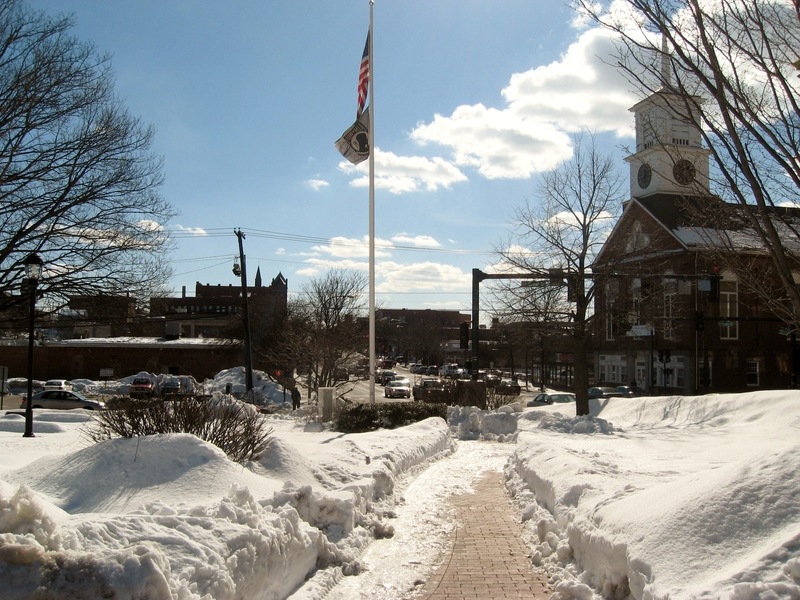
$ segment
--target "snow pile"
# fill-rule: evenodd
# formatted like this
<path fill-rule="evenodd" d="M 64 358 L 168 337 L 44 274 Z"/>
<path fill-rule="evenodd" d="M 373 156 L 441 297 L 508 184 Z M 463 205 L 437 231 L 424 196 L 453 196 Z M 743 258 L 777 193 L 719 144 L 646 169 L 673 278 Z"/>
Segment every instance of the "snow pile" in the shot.
<path fill-rule="evenodd" d="M 586 598 L 594 591 L 604 597 L 663 598 L 729 597 L 734 599 L 799 597 L 800 525 L 800 442 L 800 392 L 762 392 L 733 396 L 614 399 L 608 402 L 598 417 L 599 405 L 593 404 L 595 416 L 578 420 L 553 412 L 521 418 L 518 445 L 507 471 L 511 487 L 522 506 L 534 562 L 548 569 L 557 583 L 555 600 Z"/>
<path fill-rule="evenodd" d="M 116 439 L 39 458 L 21 469 L 4 472 L 0 482 L 0 577 L 4 582 L 4 599 L 30 598 L 46 587 L 49 598 L 98 598 L 113 594 L 115 598 L 190 599 L 285 598 L 318 570 L 332 572 L 331 578 L 359 572 L 358 557 L 372 540 L 393 535 L 383 516 L 391 513 L 395 480 L 405 472 L 454 449 L 447 426 L 441 419 L 432 419 L 398 430 L 345 436 L 294 420 L 274 419 L 275 440 L 260 461 L 245 468 L 230 461 L 220 450 L 188 434 L 159 435 L 132 439 Z M 37 437 L 26 440 L 30 445 L 55 443 L 41 418 L 64 419 L 63 426 L 74 424 L 74 411 L 36 412 L 35 427 Z M 23 421 L 17 414 L 0 417 L 0 435 L 18 425 L 15 438 L 21 434 Z"/>
<path fill-rule="evenodd" d="M 588 416 L 566 416 L 559 412 L 531 411 L 524 415 L 524 418 L 531 421 L 538 421 L 538 427 L 541 429 L 548 429 L 563 433 L 574 434 L 610 433 L 614 432 L 614 428 L 613 424 L 601 418 Z M 574 411 L 574 406 L 569 407 Z"/>
<path fill-rule="evenodd" d="M 522 412 L 523 408 L 521 404 L 516 403 L 500 407 L 495 411 L 482 410 L 476 407 L 468 407 L 452 406 L 448 407 L 448 423 L 454 437 L 460 440 L 479 440 L 505 442 L 512 442 L 516 441 L 518 415 Z"/>
<path fill-rule="evenodd" d="M 446 421 L 434 418 L 400 429 L 343 435 L 299 413 L 266 415 L 275 433 L 267 452 L 257 461 L 244 466 L 233 463 L 216 448 L 186 434 L 106 441 L 92 446 L 81 430 L 92 423 L 85 411 L 35 411 L 34 438 L 23 438 L 24 418 L 16 411 L 0 416 L 0 575 L 4 583 L 3 598 L 29 598 L 46 589 L 48 598 L 160 598 L 218 600 L 250 597 L 347 600 L 354 598 L 396 600 L 411 597 L 449 549 L 453 532 L 451 494 L 467 492 L 482 470 L 505 468 L 506 483 L 518 505 L 533 564 L 546 570 L 555 589 L 554 600 L 726 598 L 734 600 L 800 598 L 800 391 L 779 391 L 726 396 L 622 398 L 592 404 L 592 416 L 579 418 L 565 414 L 563 405 L 526 409 L 514 404 L 492 412 L 453 406 Z"/>

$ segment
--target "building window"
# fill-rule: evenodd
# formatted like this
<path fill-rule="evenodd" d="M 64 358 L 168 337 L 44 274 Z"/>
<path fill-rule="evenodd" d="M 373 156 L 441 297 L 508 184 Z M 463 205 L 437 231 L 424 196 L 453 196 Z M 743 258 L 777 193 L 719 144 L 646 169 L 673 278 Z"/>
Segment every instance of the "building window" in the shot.
<path fill-rule="evenodd" d="M 615 339 L 615 328 L 614 309 L 616 297 L 618 293 L 618 281 L 613 281 L 606 284 L 605 289 L 605 299 L 606 311 L 605 309 L 606 340 L 610 341 Z"/>
<path fill-rule="evenodd" d="M 637 325 L 642 324 L 641 316 L 642 314 L 642 286 L 641 279 L 637 278 L 632 281 L 632 304 L 633 308 L 631 317 L 632 323 Z"/>
<path fill-rule="evenodd" d="M 677 281 L 673 278 L 666 278 L 664 281 L 664 310 L 663 314 L 664 320 L 664 339 L 674 340 L 676 335 L 675 327 L 674 312 L 675 300 L 677 292 Z"/>
<path fill-rule="evenodd" d="M 758 359 L 751 359 L 746 359 L 746 385 L 752 387 L 761 385 L 760 384 L 759 378 L 760 372 L 759 368 L 760 364 Z"/>
<path fill-rule="evenodd" d="M 599 358 L 599 382 L 610 383 L 623 383 L 627 384 L 627 361 L 625 355 L 601 355 Z"/>
<path fill-rule="evenodd" d="M 738 314 L 737 281 L 722 281 L 719 284 L 720 288 L 719 299 L 720 320 L 719 324 L 720 334 L 720 339 L 730 340 L 734 340 L 738 339 L 738 322 L 736 319 Z"/>

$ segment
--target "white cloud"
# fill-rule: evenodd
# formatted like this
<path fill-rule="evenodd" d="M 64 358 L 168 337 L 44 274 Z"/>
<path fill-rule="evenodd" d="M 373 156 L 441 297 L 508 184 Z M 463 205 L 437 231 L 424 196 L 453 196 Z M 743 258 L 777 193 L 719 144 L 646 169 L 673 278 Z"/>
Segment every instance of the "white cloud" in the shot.
<path fill-rule="evenodd" d="M 376 271 L 382 282 L 376 285 L 376 290 L 383 293 L 417 291 L 434 291 L 439 292 L 471 290 L 472 273 L 465 273 L 458 267 L 448 264 L 429 262 L 406 264 L 385 261 L 376 266 Z"/>
<path fill-rule="evenodd" d="M 310 179 L 303 182 L 306 187 L 315 191 L 319 191 L 321 189 L 330 185 L 328 181 L 317 179 Z"/>
<path fill-rule="evenodd" d="M 637 97 L 629 90 L 630 85 L 609 59 L 616 53 L 615 43 L 611 33 L 596 28 L 583 33 L 569 48 L 567 52 L 559 61 L 512 76 L 509 84 L 502 92 L 514 117 L 526 122 L 530 120 L 554 124 L 561 131 L 574 132 L 587 129 L 598 132 L 613 132 L 620 136 L 633 136 L 633 121 L 628 109 L 637 101 Z"/>
<path fill-rule="evenodd" d="M 198 236 L 207 236 L 207 232 L 205 229 L 197 227 L 186 227 L 181 225 L 177 225 L 176 230 L 182 233 L 190 234 Z"/>
<path fill-rule="evenodd" d="M 411 235 L 403 232 L 396 234 L 391 237 L 391 241 L 395 244 L 400 245 L 411 246 L 425 248 L 440 248 L 441 244 L 434 238 L 428 235 Z"/>
<path fill-rule="evenodd" d="M 511 76 L 508 84 L 501 92 L 506 104 L 500 107 L 491 107 L 480 104 L 458 106 L 449 116 L 438 114 L 428 123 L 420 123 L 409 136 L 423 147 L 435 144 L 450 149 L 453 158 L 410 156 L 403 157 L 376 149 L 376 188 L 399 194 L 448 188 L 467 179 L 461 168 L 473 168 L 486 179 L 526 179 L 535 174 L 553 169 L 573 155 L 571 134 L 585 130 L 599 133 L 612 132 L 621 138 L 633 136 L 633 121 L 628 109 L 637 101 L 622 73 L 613 66 L 614 40 L 610 32 L 596 27 L 584 30 L 559 60 Z M 347 173 L 359 175 L 350 184 L 356 187 L 368 187 L 367 162 L 355 166 L 343 161 L 339 167 Z M 572 26 L 584 29 L 589 23 L 584 15 L 578 15 Z"/>
<path fill-rule="evenodd" d="M 375 187 L 396 194 L 401 194 L 422 191 L 435 191 L 441 188 L 449 189 L 453 184 L 467 181 L 467 177 L 454 165 L 440 157 L 398 156 L 391 152 L 384 152 L 377 148 L 375 158 Z M 343 160 L 338 166 L 347 173 L 357 173 L 362 175 L 351 181 L 353 187 L 368 187 L 368 163 L 365 161 L 356 166 Z"/>
<path fill-rule="evenodd" d="M 362 258 L 369 256 L 369 244 L 368 237 L 359 238 L 348 238 L 341 236 L 331 238 L 330 243 L 323 245 L 316 245 L 312 247 L 313 256 L 326 255 L 338 259 Z M 391 255 L 385 250 L 392 247 L 392 242 L 376 238 L 375 243 L 375 257 Z"/>
<path fill-rule="evenodd" d="M 451 148 L 456 165 L 476 168 L 481 175 L 489 179 L 504 178 L 527 178 L 536 173 L 551 169 L 572 156 L 571 134 L 583 130 L 598 132 L 613 132 L 619 136 L 633 136 L 633 124 L 629 109 L 637 100 L 623 76 L 609 61 L 615 50 L 611 33 L 595 28 L 584 32 L 569 48 L 564 56 L 550 64 L 512 75 L 508 85 L 502 92 L 507 104 L 504 108 L 491 108 L 480 104 L 458 106 L 450 116 L 436 115 L 430 123 L 418 125 L 410 136 L 422 145 L 435 144 Z"/>
<path fill-rule="evenodd" d="M 450 117 L 436 115 L 430 124 L 418 126 L 412 133 L 412 138 L 423 145 L 433 143 L 451 147 L 456 164 L 476 168 L 486 179 L 511 178 L 524 178 L 535 172 L 549 170 L 572 155 L 571 142 L 568 135 L 551 124 L 530 120 L 521 119 L 510 111 L 487 108 L 479 104 L 470 106 L 465 105 L 458 107 Z"/>

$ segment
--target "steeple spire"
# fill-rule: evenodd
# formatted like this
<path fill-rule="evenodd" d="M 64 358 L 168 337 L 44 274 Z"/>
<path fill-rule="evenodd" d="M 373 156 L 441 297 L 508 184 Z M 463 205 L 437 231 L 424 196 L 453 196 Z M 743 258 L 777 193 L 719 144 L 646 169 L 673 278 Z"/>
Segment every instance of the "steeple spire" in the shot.
<path fill-rule="evenodd" d="M 671 80 L 668 44 L 666 36 L 662 32 L 661 37 L 661 74 L 662 88 L 667 89 L 671 88 Z"/>

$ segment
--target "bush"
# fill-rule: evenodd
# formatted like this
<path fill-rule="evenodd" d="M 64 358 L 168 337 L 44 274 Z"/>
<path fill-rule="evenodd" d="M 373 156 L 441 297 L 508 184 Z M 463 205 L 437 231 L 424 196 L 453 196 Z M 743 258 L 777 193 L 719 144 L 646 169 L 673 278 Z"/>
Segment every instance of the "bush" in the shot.
<path fill-rule="evenodd" d="M 411 424 L 432 417 L 447 418 L 447 405 L 442 403 L 401 402 L 358 404 L 347 401 L 338 403 L 335 418 L 335 430 L 345 433 L 356 433 L 376 430 L 381 428 L 392 429 Z"/>
<path fill-rule="evenodd" d="M 95 443 L 116 437 L 133 437 L 169 433 L 189 433 L 222 449 L 228 457 L 237 462 L 256 460 L 266 449 L 270 441 L 272 430 L 255 407 L 220 395 L 216 395 L 211 399 L 192 399 L 174 400 L 152 399 L 140 400 L 128 399 L 115 402 L 112 409 L 96 412 L 96 428 L 90 429 L 88 435 Z"/>

